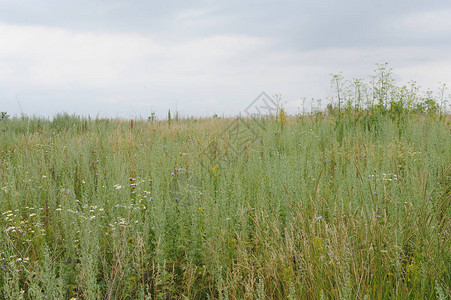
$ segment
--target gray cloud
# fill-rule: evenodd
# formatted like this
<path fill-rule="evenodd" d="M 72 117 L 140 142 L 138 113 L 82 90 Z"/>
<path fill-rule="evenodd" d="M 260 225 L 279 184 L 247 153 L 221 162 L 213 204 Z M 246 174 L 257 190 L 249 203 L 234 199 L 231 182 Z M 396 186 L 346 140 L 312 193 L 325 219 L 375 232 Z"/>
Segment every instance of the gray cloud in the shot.
<path fill-rule="evenodd" d="M 297 37 L 300 42 L 311 45 L 301 47 L 332 46 L 356 46 L 355 42 L 361 40 L 362 45 L 385 45 L 381 36 L 390 32 L 378 32 L 386 29 L 386 23 L 410 13 L 417 12 L 451 9 L 451 2 L 441 0 L 422 1 L 418 0 L 409 1 L 408 5 L 401 1 L 361 1 L 356 0 L 338 1 L 334 0 L 314 1 L 229 1 L 222 3 L 207 1 L 170 1 L 166 2 L 152 1 L 72 1 L 40 1 L 38 5 L 34 0 L 18 1 L 0 1 L 0 19 L 5 23 L 24 25 L 48 26 L 79 30 L 116 31 L 128 32 L 181 34 L 190 36 L 220 34 L 246 34 L 254 36 L 270 36 L 290 40 Z M 181 19 L 176 18 L 180 15 L 190 11 L 200 11 L 204 13 Z M 398 28 L 391 28 L 395 33 Z"/>

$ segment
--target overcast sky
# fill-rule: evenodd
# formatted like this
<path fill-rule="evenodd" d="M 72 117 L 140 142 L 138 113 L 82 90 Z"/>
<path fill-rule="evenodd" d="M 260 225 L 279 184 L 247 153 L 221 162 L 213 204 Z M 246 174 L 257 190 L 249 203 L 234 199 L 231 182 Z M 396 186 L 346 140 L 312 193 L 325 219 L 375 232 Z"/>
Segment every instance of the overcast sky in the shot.
<path fill-rule="evenodd" d="M 169 108 L 183 115 L 199 116 L 240 114 L 263 90 L 271 95 L 280 93 L 290 112 L 296 113 L 301 109 L 303 97 L 326 99 L 329 95 L 329 74 L 342 71 L 346 78 L 368 78 L 377 63 L 389 62 L 398 81 L 416 80 L 422 87 L 435 89 L 439 82 L 451 84 L 451 0 L 395 1 L 391 0 L 299 1 L 166 1 L 28 0 L 0 0 L 0 111 L 16 114 L 51 116 L 58 112 L 107 117 L 148 117 L 153 111 L 163 117 Z"/>

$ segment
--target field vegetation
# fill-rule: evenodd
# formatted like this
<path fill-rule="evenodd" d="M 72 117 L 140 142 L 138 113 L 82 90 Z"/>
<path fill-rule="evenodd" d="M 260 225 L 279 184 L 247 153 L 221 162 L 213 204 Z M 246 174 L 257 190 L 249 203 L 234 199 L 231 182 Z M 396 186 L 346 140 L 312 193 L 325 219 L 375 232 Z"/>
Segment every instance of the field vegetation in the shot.
<path fill-rule="evenodd" d="M 451 292 L 451 245 L 450 241 L 451 163 L 450 117 L 447 111 L 448 99 L 445 85 L 437 92 L 422 92 L 413 81 L 407 86 L 397 86 L 388 65 L 378 65 L 369 82 L 359 79 L 347 81 L 340 74 L 331 76 L 333 102 L 325 108 L 314 105 L 309 113 L 289 116 L 280 104 L 274 116 L 256 116 L 244 118 L 180 118 L 128 120 L 91 118 L 61 114 L 51 119 L 35 117 L 11 117 L 5 112 L 0 115 L 0 298 L 6 299 L 410 299 L 448 299 Z"/>

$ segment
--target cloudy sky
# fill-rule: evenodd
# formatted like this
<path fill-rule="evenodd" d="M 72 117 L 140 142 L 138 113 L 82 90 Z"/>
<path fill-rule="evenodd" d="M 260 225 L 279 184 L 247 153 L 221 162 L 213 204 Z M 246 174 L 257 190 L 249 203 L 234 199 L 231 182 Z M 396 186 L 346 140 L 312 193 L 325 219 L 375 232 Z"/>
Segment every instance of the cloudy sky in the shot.
<path fill-rule="evenodd" d="M 364 0 L 280 1 L 200 1 L 187 0 L 159 1 L 130 0 L 126 1 L 70 0 L 0 0 L 0 111 L 16 114 L 51 116 L 58 112 L 107 117 L 147 117 L 153 112 L 163 117 L 169 108 L 183 115 L 200 116 L 217 114 L 234 115 L 242 112 L 263 90 L 272 95 L 279 92 L 291 113 L 299 112 L 303 99 L 330 97 L 328 74 L 342 72 L 346 78 L 368 78 L 377 63 L 389 62 L 398 81 L 416 80 L 422 87 L 435 89 L 439 82 L 451 84 L 451 2 L 447 0 L 375 1 Z"/>

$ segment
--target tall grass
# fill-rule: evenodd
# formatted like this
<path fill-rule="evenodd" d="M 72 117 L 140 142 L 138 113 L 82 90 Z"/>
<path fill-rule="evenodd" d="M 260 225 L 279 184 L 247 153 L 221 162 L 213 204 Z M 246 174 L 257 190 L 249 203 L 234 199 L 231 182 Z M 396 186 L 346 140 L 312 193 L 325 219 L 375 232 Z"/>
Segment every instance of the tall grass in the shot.
<path fill-rule="evenodd" d="M 236 120 L 223 118 L 158 121 L 131 121 L 81 118 L 76 116 L 60 115 L 52 120 L 25 117 L 4 119 L 0 124 L 0 229 L 0 293 L 4 299 L 195 299 L 368 299 L 447 298 L 451 292 L 450 196 L 451 176 L 451 160 L 450 117 L 439 109 L 418 108 L 417 104 L 426 102 L 420 97 L 408 105 L 400 90 L 388 98 L 377 84 L 379 92 L 372 93 L 383 100 L 363 104 L 345 93 L 325 112 L 302 116 L 289 116 L 281 110 L 275 118 L 267 118 L 265 130 L 259 131 L 258 138 L 247 136 L 251 142 L 237 153 L 226 147 L 234 141 L 218 135 Z M 216 157 L 205 153 L 212 141 L 216 142 Z M 393 114 L 392 101 L 402 101 L 403 108 Z M 260 120 L 246 120 L 252 126 Z"/>

